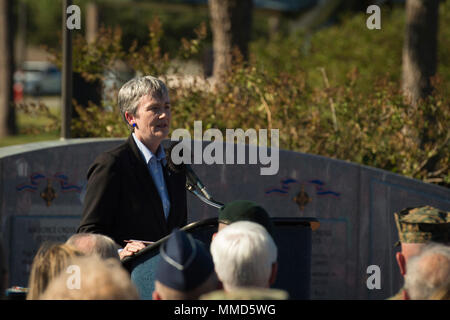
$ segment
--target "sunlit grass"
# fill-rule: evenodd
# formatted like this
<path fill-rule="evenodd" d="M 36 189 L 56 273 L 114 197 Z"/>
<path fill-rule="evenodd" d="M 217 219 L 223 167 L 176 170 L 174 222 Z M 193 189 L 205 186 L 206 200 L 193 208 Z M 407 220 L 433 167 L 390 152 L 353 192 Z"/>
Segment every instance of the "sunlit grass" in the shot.
<path fill-rule="evenodd" d="M 18 130 L 18 135 L 7 137 L 0 139 L 0 147 L 4 147 L 8 146 L 59 139 L 59 131 L 49 129 L 49 126 L 53 123 L 51 119 L 44 115 L 36 112 L 26 112 L 21 108 L 16 108 L 16 118 Z M 52 115 L 59 117 L 60 115 L 60 97 L 56 96 L 50 97 L 42 97 L 38 98 L 30 97 L 25 97 L 23 103 L 29 104 L 32 103 L 36 104 L 43 103 L 50 111 Z"/>
<path fill-rule="evenodd" d="M 55 140 L 59 139 L 59 133 L 55 132 L 56 133 L 52 133 L 30 134 L 21 134 L 5 138 L 0 139 L 0 147 L 5 147 L 14 145 L 31 143 L 51 140 Z"/>

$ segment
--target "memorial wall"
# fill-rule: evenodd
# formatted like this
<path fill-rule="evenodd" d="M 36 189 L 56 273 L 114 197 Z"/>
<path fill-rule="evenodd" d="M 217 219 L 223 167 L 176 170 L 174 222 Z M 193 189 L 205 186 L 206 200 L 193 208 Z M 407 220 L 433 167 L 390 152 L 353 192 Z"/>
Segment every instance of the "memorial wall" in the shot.
<path fill-rule="evenodd" d="M 223 203 L 239 199 L 247 199 L 261 203 L 273 217 L 314 217 L 320 221 L 320 228 L 312 233 L 311 278 L 311 299 L 384 299 L 396 293 L 402 282 L 395 260 L 395 243 L 398 239 L 393 213 L 405 207 L 429 204 L 450 212 L 450 190 L 384 171 L 343 161 L 312 155 L 280 150 L 278 174 L 274 175 L 261 175 L 262 164 L 193 164 L 193 168 L 214 198 Z M 26 286 L 33 256 L 43 241 L 64 241 L 75 232 L 80 220 L 88 167 L 98 154 L 121 143 L 124 139 L 74 139 L 65 141 L 56 141 L 0 148 L 0 224 L 10 272 L 10 286 Z M 189 193 L 188 198 L 188 223 L 217 216 L 217 209 L 207 205 Z M 371 274 L 366 269 L 373 264 L 380 268 L 381 284 L 380 288 L 369 289 L 366 283 Z M 245 149 L 248 154 L 251 147 Z"/>

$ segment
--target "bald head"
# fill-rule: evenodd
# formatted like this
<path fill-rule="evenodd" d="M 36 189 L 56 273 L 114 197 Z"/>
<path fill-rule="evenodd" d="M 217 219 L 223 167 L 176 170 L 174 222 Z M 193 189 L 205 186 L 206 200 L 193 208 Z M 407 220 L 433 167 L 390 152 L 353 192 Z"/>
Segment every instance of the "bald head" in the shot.
<path fill-rule="evenodd" d="M 118 247 L 116 243 L 110 238 L 104 235 L 99 234 L 85 233 L 79 233 L 71 236 L 65 243 L 74 247 L 86 255 L 90 255 L 97 254 L 101 257 L 106 259 L 109 258 L 115 258 L 119 259 L 118 251 Z"/>

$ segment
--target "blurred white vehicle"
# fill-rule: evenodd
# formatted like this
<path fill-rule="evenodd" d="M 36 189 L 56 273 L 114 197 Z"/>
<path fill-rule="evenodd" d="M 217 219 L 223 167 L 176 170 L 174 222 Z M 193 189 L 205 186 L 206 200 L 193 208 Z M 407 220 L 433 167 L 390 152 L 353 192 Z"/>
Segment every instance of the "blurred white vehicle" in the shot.
<path fill-rule="evenodd" d="M 14 84 L 20 83 L 23 87 L 23 93 L 35 96 L 44 95 L 59 95 L 61 92 L 61 73 L 57 67 L 50 62 L 42 61 L 27 61 L 23 63 L 22 69 L 15 72 L 14 77 Z"/>

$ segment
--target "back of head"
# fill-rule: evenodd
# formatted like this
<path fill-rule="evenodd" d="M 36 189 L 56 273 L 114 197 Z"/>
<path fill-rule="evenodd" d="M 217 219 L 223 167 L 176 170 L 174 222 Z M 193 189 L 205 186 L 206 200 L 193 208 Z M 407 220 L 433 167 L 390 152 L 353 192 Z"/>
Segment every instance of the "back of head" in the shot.
<path fill-rule="evenodd" d="M 426 205 L 422 206 L 404 208 L 398 212 L 394 213 L 394 216 L 397 228 L 399 240 L 395 246 L 401 245 L 401 252 L 396 252 L 396 258 L 400 269 L 400 273 L 404 276 L 407 272 L 407 263 L 409 259 L 420 254 L 421 250 L 430 242 L 434 242 L 448 244 L 450 231 L 450 217 L 449 212 Z"/>
<path fill-rule="evenodd" d="M 228 203 L 221 207 L 219 211 L 219 215 L 218 220 L 221 224 L 229 225 L 235 222 L 242 221 L 249 221 L 257 223 L 265 227 L 269 233 L 273 238 L 273 234 L 274 228 L 272 222 L 268 213 L 263 207 L 254 202 L 246 200 L 237 200 Z"/>
<path fill-rule="evenodd" d="M 268 287 L 273 265 L 277 259 L 277 248 L 272 238 L 264 227 L 256 223 L 247 221 L 242 221 L 233 223 L 218 233 L 211 243 L 211 251 L 217 275 L 222 282 L 225 290 L 231 291 L 237 288 L 248 287 Z"/>
<path fill-rule="evenodd" d="M 214 265 L 210 254 L 202 243 L 183 231 L 176 229 L 171 234 L 168 240 L 160 246 L 160 252 L 161 258 L 157 266 L 154 298 L 166 300 L 191 299 L 196 299 L 202 294 L 217 289 L 218 285 L 218 280 L 214 271 Z"/>
<path fill-rule="evenodd" d="M 69 266 L 70 260 L 74 257 L 83 255 L 81 253 L 71 246 L 66 244 L 60 244 L 44 243 L 39 249 L 34 258 L 32 264 L 28 286 L 29 290 L 26 298 L 29 300 L 37 299 L 40 294 L 46 289 L 50 281 L 56 277 Z"/>
<path fill-rule="evenodd" d="M 442 288 L 448 288 L 450 285 L 450 247 L 442 244 L 431 243 L 423 249 L 419 255 L 412 258 L 408 261 L 407 268 L 408 271 L 405 276 L 405 289 L 410 299 L 416 300 L 429 299 L 438 291 Z"/>
<path fill-rule="evenodd" d="M 86 255 L 91 255 L 96 254 L 102 258 L 106 259 L 111 258 L 115 258 L 119 259 L 118 251 L 119 247 L 110 237 L 101 234 L 85 233 L 79 233 L 71 236 L 65 243 L 74 247 L 81 252 Z"/>
<path fill-rule="evenodd" d="M 39 299 L 44 300 L 137 300 L 139 297 L 137 290 L 131 280 L 127 271 L 123 269 L 120 263 L 117 259 L 103 259 L 95 255 L 90 256 L 80 257 L 74 258 L 71 262 L 71 272 L 65 272 L 60 274 L 57 278 L 53 279 Z"/>

